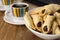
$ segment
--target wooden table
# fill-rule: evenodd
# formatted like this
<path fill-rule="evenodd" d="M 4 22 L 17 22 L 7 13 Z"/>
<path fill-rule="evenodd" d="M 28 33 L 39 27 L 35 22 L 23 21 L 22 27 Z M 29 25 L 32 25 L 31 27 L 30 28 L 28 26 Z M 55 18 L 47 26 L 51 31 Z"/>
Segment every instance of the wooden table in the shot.
<path fill-rule="evenodd" d="M 4 21 L 3 19 L 4 15 L 4 11 L 0 11 L 0 40 L 44 40 L 36 36 L 31 32 L 27 29 L 25 25 L 17 25 L 19 26 L 15 25 L 9 24 Z M 38 6 L 32 5 L 30 3 L 30 9 L 37 7 Z"/>

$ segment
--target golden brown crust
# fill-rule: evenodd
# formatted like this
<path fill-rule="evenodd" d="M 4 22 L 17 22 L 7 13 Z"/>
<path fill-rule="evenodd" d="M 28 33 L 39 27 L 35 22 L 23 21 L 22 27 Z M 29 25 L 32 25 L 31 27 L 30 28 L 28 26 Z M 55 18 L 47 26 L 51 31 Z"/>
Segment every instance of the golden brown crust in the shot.
<path fill-rule="evenodd" d="M 32 9 L 30 13 L 31 15 L 38 14 L 39 14 L 40 10 L 44 7 L 41 7 L 37 8 L 33 10 Z"/>
<path fill-rule="evenodd" d="M 37 30 L 40 30 L 38 31 L 42 32 L 42 28 L 43 20 L 42 19 L 39 15 L 35 14 L 37 15 L 31 15 L 33 19 L 33 21 Z"/>
<path fill-rule="evenodd" d="M 60 9 L 60 5 L 56 4 L 50 4 L 43 7 L 50 9 L 53 13 Z"/>
<path fill-rule="evenodd" d="M 47 17 L 47 16 L 46 14 L 43 18 L 43 21 L 45 21 Z"/>
<path fill-rule="evenodd" d="M 52 33 L 55 34 L 55 31 L 58 26 L 58 23 L 55 21 L 54 20 L 52 27 Z"/>
<path fill-rule="evenodd" d="M 60 13 L 56 12 L 54 13 L 56 14 L 54 14 L 56 18 L 57 23 L 60 25 Z"/>
<path fill-rule="evenodd" d="M 33 29 L 36 30 L 35 26 L 34 25 L 33 21 L 31 17 L 27 12 L 25 16 L 24 15 L 24 20 L 25 20 L 27 25 Z"/>
<path fill-rule="evenodd" d="M 59 27 L 56 27 L 55 34 L 60 34 L 60 31 Z"/>
<path fill-rule="evenodd" d="M 42 27 L 42 29 L 43 33 L 47 34 L 47 33 L 51 32 L 52 23 L 55 17 L 53 16 L 55 15 L 50 16 L 52 15 L 47 15 L 47 17 Z"/>

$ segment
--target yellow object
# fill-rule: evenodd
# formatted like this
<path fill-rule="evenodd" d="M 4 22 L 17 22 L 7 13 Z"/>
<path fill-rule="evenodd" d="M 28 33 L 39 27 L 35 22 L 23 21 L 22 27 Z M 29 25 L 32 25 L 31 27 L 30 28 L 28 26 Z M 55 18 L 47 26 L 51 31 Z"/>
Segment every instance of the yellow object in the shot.
<path fill-rule="evenodd" d="M 24 9 L 24 16 L 26 13 L 26 6 Z"/>
<path fill-rule="evenodd" d="M 26 7 L 24 7 L 24 16 L 26 13 Z"/>
<path fill-rule="evenodd" d="M 10 0 L 10 4 L 14 3 L 13 2 L 13 0 Z"/>
<path fill-rule="evenodd" d="M 20 17 L 20 9 L 17 9 L 17 17 Z"/>
<path fill-rule="evenodd" d="M 7 5 L 7 0 L 2 0 L 3 4 L 6 5 Z"/>
<path fill-rule="evenodd" d="M 15 17 L 17 17 L 17 9 L 15 8 L 13 8 L 13 12 Z"/>

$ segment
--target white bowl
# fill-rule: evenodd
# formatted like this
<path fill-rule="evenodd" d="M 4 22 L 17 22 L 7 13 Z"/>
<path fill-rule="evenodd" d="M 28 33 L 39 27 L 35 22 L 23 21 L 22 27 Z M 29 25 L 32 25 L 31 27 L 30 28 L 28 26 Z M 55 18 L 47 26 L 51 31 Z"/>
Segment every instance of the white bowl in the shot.
<path fill-rule="evenodd" d="M 40 38 L 42 38 L 47 40 L 51 40 L 60 38 L 60 35 L 54 35 L 44 34 L 36 31 L 32 29 L 26 24 L 25 24 L 28 29 L 34 34 Z"/>
<path fill-rule="evenodd" d="M 59 37 L 59 40 L 60 40 L 60 35 L 56 34 L 58 35 L 48 34 L 44 34 L 39 32 L 32 29 L 25 23 L 26 26 L 32 33 L 41 38 L 49 40 L 58 39 Z M 34 10 L 34 9 L 33 9 L 28 12 L 29 13 Z M 38 8 L 34 8 L 36 9 Z"/>

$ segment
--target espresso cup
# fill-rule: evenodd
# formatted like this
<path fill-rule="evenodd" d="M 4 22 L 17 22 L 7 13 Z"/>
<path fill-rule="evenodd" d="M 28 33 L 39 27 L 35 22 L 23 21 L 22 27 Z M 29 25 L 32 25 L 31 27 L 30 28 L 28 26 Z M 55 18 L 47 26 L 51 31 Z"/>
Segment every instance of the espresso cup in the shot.
<path fill-rule="evenodd" d="M 13 16 L 19 18 L 23 17 L 26 13 L 27 12 L 28 12 L 29 5 L 26 3 L 14 3 L 16 4 L 12 4 L 12 10 Z"/>
<path fill-rule="evenodd" d="M 11 5 L 12 4 L 14 0 L 1 0 L 3 5 Z"/>

